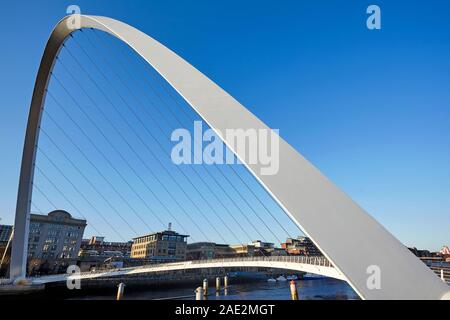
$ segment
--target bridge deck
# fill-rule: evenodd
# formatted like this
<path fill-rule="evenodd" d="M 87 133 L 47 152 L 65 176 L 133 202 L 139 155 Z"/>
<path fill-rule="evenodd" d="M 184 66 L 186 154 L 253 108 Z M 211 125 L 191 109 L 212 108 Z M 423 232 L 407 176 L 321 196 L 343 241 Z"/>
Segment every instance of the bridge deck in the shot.
<path fill-rule="evenodd" d="M 89 279 L 109 277 L 133 275 L 145 273 L 151 273 L 155 272 L 209 268 L 257 267 L 283 269 L 311 273 L 343 280 L 345 280 L 344 276 L 336 269 L 332 265 L 326 258 L 322 257 L 290 256 L 282 256 L 278 257 L 246 257 L 240 258 L 218 259 L 186 261 L 172 263 L 154 264 L 136 267 L 97 271 L 95 272 L 86 272 L 76 275 L 61 274 L 31 278 L 30 280 L 36 284 L 42 284 L 56 282 L 67 281 L 67 279 Z"/>

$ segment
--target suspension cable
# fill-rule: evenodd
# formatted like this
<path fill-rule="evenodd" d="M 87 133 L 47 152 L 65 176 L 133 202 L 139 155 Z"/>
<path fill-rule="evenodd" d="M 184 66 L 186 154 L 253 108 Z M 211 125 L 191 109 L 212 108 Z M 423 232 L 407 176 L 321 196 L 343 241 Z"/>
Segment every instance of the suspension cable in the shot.
<path fill-rule="evenodd" d="M 223 172 L 217 168 L 219 166 L 216 166 L 217 169 L 251 210 L 260 220 L 276 239 L 281 243 L 280 239 L 274 234 L 272 230 L 262 218 L 257 214 L 255 210 L 245 198 L 237 189 Z M 231 168 L 233 171 L 240 179 L 257 199 L 265 209 L 287 234 L 289 238 L 290 237 L 289 233 L 277 219 L 272 214 L 259 198 L 258 198 L 254 192 L 237 173 L 233 168 Z M 182 122 L 174 112 L 171 109 L 166 102 L 162 98 L 148 81 L 146 78 L 146 80 L 148 85 L 155 94 L 160 100 L 167 108 L 171 114 L 178 122 L 182 126 L 183 126 Z M 247 216 L 243 213 L 241 208 L 234 202 L 226 191 L 217 180 L 207 169 L 203 167 L 205 171 L 215 182 L 222 190 L 223 193 L 227 196 L 243 215 L 247 218 Z M 153 107 L 164 119 L 168 124 L 169 122 L 165 116 L 161 112 L 153 103 L 147 96 L 147 100 L 150 102 Z M 137 83 L 138 83 L 130 73 L 123 65 L 119 59 L 122 68 L 128 75 L 131 78 Z M 162 132 L 162 128 L 158 124 L 150 113 L 146 109 L 145 111 L 149 116 L 156 124 Z M 206 183 L 197 170 L 196 171 L 194 167 L 195 174 L 202 180 L 202 182 Z M 88 36 L 84 32 L 85 36 L 93 47 L 96 48 L 96 47 Z M 131 91 L 129 88 L 117 74 L 115 73 L 117 78 Z M 99 39 L 103 41 L 94 29 L 94 32 Z M 260 236 L 262 236 L 259 231 L 255 229 Z M 256 227 L 250 222 L 254 229 Z M 132 96 L 138 101 L 135 95 Z M 105 58 L 104 61 L 108 61 Z M 196 157 L 195 153 L 194 155 L 195 159 Z M 80 48 L 81 46 L 77 43 Z M 147 92 L 144 90 L 145 94 Z M 183 112 L 185 111 L 183 107 Z"/>
<path fill-rule="evenodd" d="M 50 180 L 46 174 L 45 174 L 43 170 L 41 170 L 39 166 L 35 164 L 35 168 L 37 169 L 40 174 L 46 181 L 52 185 L 52 186 L 65 200 L 67 202 L 75 209 L 76 213 L 87 221 L 88 219 L 81 213 L 81 209 L 80 211 L 77 206 L 75 206 L 73 202 L 59 189 L 51 179 Z M 90 226 L 98 233 L 96 234 L 101 234 L 99 230 L 90 222 Z"/>
<path fill-rule="evenodd" d="M 46 115 L 63 134 L 69 141 L 92 166 L 111 188 L 122 200 L 132 211 L 145 226 L 150 230 L 151 230 L 150 226 L 146 222 L 138 213 L 134 207 L 132 207 L 130 203 L 117 189 L 105 176 L 101 171 L 89 158 L 85 153 L 58 123 L 48 112 L 44 111 Z M 48 96 L 50 96 L 57 104 L 58 102 L 51 93 L 47 91 Z M 105 160 L 109 163 L 109 161 L 104 154 L 102 154 Z M 119 174 L 120 177 L 124 177 L 122 176 Z"/>
<path fill-rule="evenodd" d="M 146 207 L 159 222 L 164 226 L 163 222 L 160 218 L 142 197 L 137 192 L 117 169 L 111 162 L 107 156 L 98 148 L 89 136 L 73 118 L 56 98 L 49 92 L 49 94 L 58 106 L 71 121 L 78 129 L 88 140 L 93 146 L 102 156 L 105 160 L 121 178 L 138 198 L 143 202 Z M 135 169 L 131 166 L 129 162 L 125 157 L 114 145 L 111 141 L 80 105 L 69 92 L 58 78 L 54 74 L 53 77 L 59 84 L 68 95 L 77 107 L 84 115 L 102 136 L 106 140 L 108 144 L 121 158 L 126 164 L 141 181 L 141 182 L 146 183 L 137 173 Z M 148 185 L 146 185 L 147 189 L 150 190 L 160 203 L 163 204 L 156 196 Z M 176 218 L 172 216 L 176 220 L 174 221 L 182 226 Z M 170 213 L 170 212 L 165 205 L 166 211 Z"/>
<path fill-rule="evenodd" d="M 120 112 L 116 106 L 109 97 L 102 89 L 98 84 L 89 74 L 74 55 L 63 45 L 66 49 L 69 54 L 74 60 L 77 64 L 89 78 L 97 88 L 104 96 L 113 107 L 133 133 L 134 133 L 152 155 L 159 163 L 161 167 L 168 175 L 179 188 L 186 197 L 196 208 L 206 221 L 216 232 L 225 242 L 225 239 L 221 233 L 217 229 L 214 225 L 207 217 L 193 200 L 189 196 L 184 189 L 173 176 L 170 171 L 166 168 L 159 158 L 154 155 L 154 153 L 148 145 L 139 135 L 130 123 L 122 116 Z M 161 148 L 162 148 L 159 142 L 151 133 L 139 117 L 119 92 L 113 86 L 113 88 L 127 107 L 133 114 L 143 127 Z M 108 79 L 104 73 L 100 70 L 88 55 L 87 55 L 95 67 L 104 78 L 108 81 Z M 216 216 L 220 217 L 215 211 L 215 210 L 211 207 Z M 189 179 L 188 180 L 194 188 L 196 188 Z M 230 229 L 229 229 L 230 233 L 234 232 Z M 201 198 L 202 196 L 201 192 L 200 194 Z"/>
<path fill-rule="evenodd" d="M 124 241 L 126 240 L 123 237 L 117 230 L 104 216 L 80 190 L 67 176 L 56 164 L 44 151 L 41 147 L 37 146 L 37 149 L 47 160 L 58 172 L 72 187 L 83 199 L 102 219 L 111 229 L 117 235 Z"/>
<path fill-rule="evenodd" d="M 134 233 L 137 235 L 139 234 L 136 231 L 129 223 L 118 211 L 111 203 L 86 176 L 78 167 L 63 150 L 59 146 L 43 128 L 39 129 L 48 139 L 55 147 L 64 157 L 86 181 L 96 192 L 120 218 L 130 229 Z"/>
<path fill-rule="evenodd" d="M 130 88 L 117 73 L 113 71 L 115 75 L 127 89 L 134 98 L 143 108 L 146 113 L 152 120 L 158 128 L 163 135 L 164 131 L 162 128 L 142 103 L 136 96 Z M 226 210 L 236 223 L 238 226 L 242 227 L 216 194 L 215 192 L 211 192 L 222 206 Z M 195 168 L 194 166 L 190 166 L 198 178 L 206 185 L 206 182 Z M 92 59 L 83 47 L 75 40 L 74 40 L 84 53 L 90 60 L 92 64 L 93 63 Z M 212 209 L 213 209 L 211 205 L 202 195 L 195 185 L 191 183 L 192 186 L 198 191 L 202 198 L 208 205 Z M 156 111 L 162 115 L 159 109 L 154 106 L 153 102 L 149 100 L 149 101 Z M 108 65 L 111 70 L 113 70 L 109 62 L 105 59 L 103 59 Z M 86 35 L 86 37 L 91 44 L 95 49 L 96 47 Z M 188 179 L 184 172 L 179 169 L 182 174 Z M 275 235 L 266 224 L 269 231 L 276 237 Z M 163 146 L 158 143 L 161 149 L 165 151 Z M 256 228 L 255 229 L 260 236 L 263 237 Z M 247 235 L 249 234 L 242 229 L 243 233 Z M 225 191 L 222 187 L 222 191 L 227 194 L 226 189 Z M 98 71 L 102 73 L 100 69 L 96 66 Z M 225 224 L 225 223 L 219 216 L 220 220 Z M 163 116 L 164 119 L 167 123 L 167 119 Z M 239 210 L 240 208 L 234 203 Z M 155 140 L 156 140 L 151 133 L 150 133 Z M 252 241 L 251 237 L 248 238 Z M 231 198 L 229 199 L 233 202 Z M 243 215 L 247 218 L 245 214 Z"/>
<path fill-rule="evenodd" d="M 123 80 L 118 73 L 113 71 L 113 69 L 109 61 L 105 57 L 103 60 L 107 63 L 109 68 L 114 72 L 115 75 L 128 90 L 132 95 L 137 102 L 143 107 L 143 109 L 148 116 L 155 124 L 158 128 L 163 135 L 164 131 L 157 121 L 147 109 L 142 102 L 137 97 L 130 88 Z M 233 200 L 228 193 L 225 188 L 223 188 L 214 176 L 204 167 L 205 172 L 213 179 L 215 183 L 221 190 L 222 194 L 225 194 L 228 198 L 241 213 L 247 221 L 259 235 L 260 237 L 264 238 L 259 231 L 249 219 L 242 210 Z M 217 194 L 211 188 L 211 193 L 232 218 L 236 224 L 241 230 L 249 239 L 251 241 L 253 240 L 249 235 L 247 231 L 243 227 L 236 219 L 227 206 L 223 202 Z M 161 111 L 160 108 L 157 108 L 154 103 L 147 95 L 145 95 L 146 99 L 152 106 L 155 111 L 160 114 L 166 123 L 170 126 L 170 122 L 168 120 Z M 200 179 L 204 185 L 208 185 L 205 180 L 195 167 L 196 166 L 191 166 L 192 171 L 195 173 L 196 177 Z M 83 33 L 88 40 L 92 47 L 98 50 L 98 48 L 84 32 Z M 138 83 L 130 74 L 126 68 L 121 64 L 122 68 L 128 75 L 131 78 Z M 194 158 L 197 159 L 197 157 L 194 153 Z M 171 109 L 166 105 L 169 110 Z M 275 237 L 277 236 L 272 233 Z"/>

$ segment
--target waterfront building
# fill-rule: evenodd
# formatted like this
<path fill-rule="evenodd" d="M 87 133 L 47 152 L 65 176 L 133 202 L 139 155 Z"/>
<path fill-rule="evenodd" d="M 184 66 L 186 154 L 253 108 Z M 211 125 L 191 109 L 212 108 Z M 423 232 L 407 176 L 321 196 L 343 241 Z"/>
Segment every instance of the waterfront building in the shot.
<path fill-rule="evenodd" d="M 7 242 L 0 242 L 0 259 L 2 258 L 4 254 L 6 249 L 7 249 Z M 8 248 L 8 252 L 9 254 L 9 250 Z"/>
<path fill-rule="evenodd" d="M 236 253 L 234 249 L 229 246 L 231 245 L 225 244 L 215 244 L 214 253 L 214 257 L 217 258 L 226 258 L 235 257 Z"/>
<path fill-rule="evenodd" d="M 279 248 L 275 248 L 273 243 L 264 242 L 256 240 L 248 244 L 236 244 L 232 245 L 224 244 L 217 244 L 210 242 L 200 242 L 189 244 L 187 247 L 187 253 L 186 260 L 196 260 L 218 258 L 248 257 L 255 256 L 286 255 L 286 250 Z"/>
<path fill-rule="evenodd" d="M 267 250 L 266 251 L 268 255 L 273 256 L 287 256 L 288 254 L 286 250 L 282 248 L 274 247 L 274 248 Z"/>
<path fill-rule="evenodd" d="M 13 228 L 13 226 L 9 225 L 0 225 L 0 243 L 6 243 L 9 241 Z"/>
<path fill-rule="evenodd" d="M 259 249 L 269 250 L 274 248 L 274 243 L 266 242 L 264 242 L 260 240 L 255 240 L 250 244 L 252 245 L 256 248 Z"/>
<path fill-rule="evenodd" d="M 224 244 L 218 244 L 210 242 L 200 242 L 188 244 L 186 254 L 186 260 L 197 260 L 219 258 L 248 257 L 251 256 L 285 255 L 286 255 L 285 249 L 275 248 L 273 243 L 262 242 L 257 240 L 249 244 L 236 244 L 232 245 Z"/>
<path fill-rule="evenodd" d="M 209 242 L 198 242 L 192 243 L 187 245 L 186 260 L 195 260 L 210 259 L 217 258 L 215 259 L 224 258 L 230 258 L 238 256 L 237 251 L 228 244 L 220 244 Z"/>
<path fill-rule="evenodd" d="M 246 257 L 255 256 L 255 252 L 261 251 L 258 249 L 259 250 L 255 250 L 255 246 L 252 244 L 237 244 L 235 245 L 230 245 L 230 247 L 234 250 L 235 254 L 233 254 L 237 257 Z"/>
<path fill-rule="evenodd" d="M 409 250 L 416 256 L 420 258 L 424 258 L 436 256 L 436 254 L 432 254 L 429 250 L 424 250 L 418 249 L 415 247 L 408 247 Z"/>
<path fill-rule="evenodd" d="M 274 243 L 266 242 L 264 242 L 260 240 L 254 240 L 251 244 L 254 246 L 255 250 L 255 255 L 266 256 L 275 256 L 286 255 L 286 253 L 284 249 L 278 248 L 275 247 Z"/>
<path fill-rule="evenodd" d="M 195 243 L 187 244 L 186 253 L 186 260 L 198 260 L 211 259 L 215 258 L 215 250 L 216 244 L 211 242 L 197 242 Z"/>
<path fill-rule="evenodd" d="M 188 235 L 183 235 L 171 230 L 169 225 L 169 230 L 154 233 L 134 238 L 131 250 L 131 258 L 145 259 L 149 259 L 154 262 L 176 261 L 185 260 L 186 258 L 187 239 Z"/>
<path fill-rule="evenodd" d="M 304 236 L 300 236 L 297 238 L 288 238 L 285 243 L 281 243 L 281 248 L 285 249 L 289 255 L 303 255 L 318 256 L 322 254 L 318 248 L 313 243 L 310 238 Z"/>
<path fill-rule="evenodd" d="M 448 246 L 442 246 L 444 247 L 440 250 L 439 255 L 442 256 L 442 259 L 447 262 L 450 262 L 450 250 Z"/>
<path fill-rule="evenodd" d="M 82 239 L 81 246 L 78 255 L 79 257 L 90 256 L 97 256 L 110 257 L 114 256 L 119 257 L 130 257 L 132 244 L 132 241 L 126 242 L 107 242 L 104 237 L 98 236 L 94 236 L 89 239 Z"/>
<path fill-rule="evenodd" d="M 86 220 L 73 218 L 69 213 L 63 210 L 55 210 L 46 215 L 30 214 L 28 258 L 45 259 L 72 259 L 77 257 L 81 244 L 82 238 L 86 225 Z"/>
<path fill-rule="evenodd" d="M 264 242 L 260 240 L 254 240 L 251 244 L 254 248 L 254 255 L 263 256 L 282 256 L 287 255 L 286 249 L 275 247 L 274 243 L 266 242 Z"/>
<path fill-rule="evenodd" d="M 11 246 L 9 245 L 8 247 L 8 242 L 10 239 L 12 233 L 13 227 L 14 226 L 6 225 L 0 225 L 0 277 L 6 276 L 7 270 L 9 263 L 11 250 Z"/>
<path fill-rule="evenodd" d="M 104 243 L 105 237 L 101 236 L 93 236 L 89 239 L 82 239 L 85 240 L 90 245 L 98 245 Z"/>

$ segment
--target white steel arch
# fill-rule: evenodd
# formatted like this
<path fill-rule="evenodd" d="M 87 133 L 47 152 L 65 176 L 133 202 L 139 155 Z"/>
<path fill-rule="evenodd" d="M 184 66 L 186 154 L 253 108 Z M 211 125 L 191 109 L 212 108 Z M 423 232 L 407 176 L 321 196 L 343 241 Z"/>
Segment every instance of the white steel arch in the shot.
<path fill-rule="evenodd" d="M 190 105 L 217 133 L 284 210 L 313 241 L 363 299 L 440 299 L 449 296 L 449 288 L 391 234 L 331 182 L 284 140 L 280 138 L 280 166 L 276 175 L 260 175 L 261 164 L 249 164 L 244 161 L 245 155 L 233 148 L 233 142 L 222 135 L 228 129 L 270 129 L 260 120 L 220 87 L 176 54 L 146 34 L 124 23 L 106 17 L 75 15 L 81 21 L 79 28 L 93 28 L 107 32 L 126 43 L 149 63 Z M 65 39 L 74 31 L 67 23 L 70 16 L 60 21 L 51 34 L 45 49 L 38 73 L 32 98 L 26 134 L 20 175 L 10 273 L 12 279 L 25 277 L 28 239 L 28 229 L 35 159 L 40 123 L 46 90 L 55 59 Z M 377 289 L 366 285 L 369 278 L 368 270 L 374 266 L 380 270 L 381 287 Z"/>

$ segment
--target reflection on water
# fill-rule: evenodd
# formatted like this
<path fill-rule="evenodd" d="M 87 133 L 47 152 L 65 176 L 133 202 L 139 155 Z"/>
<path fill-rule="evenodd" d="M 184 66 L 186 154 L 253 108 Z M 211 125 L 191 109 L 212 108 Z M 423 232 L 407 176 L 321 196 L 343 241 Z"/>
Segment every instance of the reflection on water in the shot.
<path fill-rule="evenodd" d="M 271 283 L 264 281 L 258 282 L 235 284 L 230 284 L 229 288 L 216 293 L 212 286 L 209 290 L 210 294 L 206 299 L 213 300 L 290 300 L 289 281 Z M 324 279 L 302 280 L 297 281 L 299 299 L 309 300 L 312 299 L 360 299 L 357 295 L 346 282 L 329 278 L 322 278 Z M 194 293 L 195 287 L 190 288 L 178 288 L 161 290 L 135 291 L 126 290 L 124 299 L 137 299 L 141 300 L 158 299 L 176 299 L 195 300 L 195 295 Z M 87 296 L 83 299 L 114 299 L 114 296 Z"/>
<path fill-rule="evenodd" d="M 229 299 L 248 300 L 261 300 L 265 299 L 272 300 L 287 300 L 291 299 L 288 280 L 283 282 L 261 282 L 240 284 L 230 287 L 228 295 L 221 295 L 217 297 L 208 297 L 208 299 L 220 299 L 225 300 Z M 304 280 L 297 281 L 299 299 L 360 299 L 347 283 L 338 280 L 323 278 L 324 279 Z"/>

